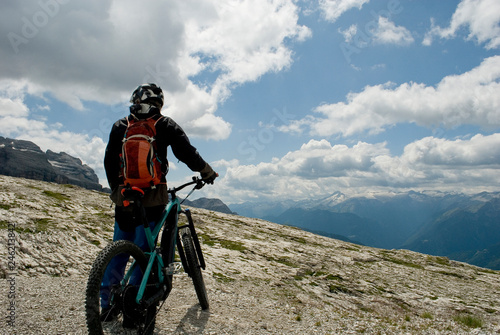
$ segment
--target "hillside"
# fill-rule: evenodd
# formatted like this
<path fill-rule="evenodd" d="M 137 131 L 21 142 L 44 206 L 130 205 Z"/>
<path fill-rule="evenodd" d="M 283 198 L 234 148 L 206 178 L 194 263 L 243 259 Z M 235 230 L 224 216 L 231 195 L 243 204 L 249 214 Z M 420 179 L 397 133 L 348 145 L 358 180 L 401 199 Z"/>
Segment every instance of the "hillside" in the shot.
<path fill-rule="evenodd" d="M 265 221 L 193 208 L 194 219 L 201 237 L 208 267 L 204 274 L 211 304 L 209 312 L 200 311 L 190 279 L 184 274 L 176 275 L 172 293 L 158 317 L 156 334 L 358 334 L 494 334 L 500 332 L 500 272 L 405 250 L 383 250 L 348 243 Z M 86 334 L 83 303 L 87 275 L 95 255 L 111 240 L 113 212 L 106 194 L 71 186 L 0 176 L 0 277 L 9 279 L 1 281 L 0 304 L 5 307 L 15 300 L 17 334 Z M 16 241 L 15 274 L 7 268 L 8 229 L 13 227 Z M 14 334 L 13 329 L 2 323 L 1 334 Z M 13 289 L 14 299 L 8 297 Z"/>

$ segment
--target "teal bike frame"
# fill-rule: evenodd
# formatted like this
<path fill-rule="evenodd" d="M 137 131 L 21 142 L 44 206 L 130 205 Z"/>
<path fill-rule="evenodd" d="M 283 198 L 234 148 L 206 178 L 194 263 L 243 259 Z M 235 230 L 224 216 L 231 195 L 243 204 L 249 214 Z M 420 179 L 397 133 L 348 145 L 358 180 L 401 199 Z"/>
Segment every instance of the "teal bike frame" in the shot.
<path fill-rule="evenodd" d="M 155 246 L 160 232 L 166 221 L 170 213 L 175 209 L 175 228 L 173 242 L 168 248 L 172 248 L 171 258 L 168 265 L 173 264 L 176 245 L 178 244 L 178 234 L 179 228 L 184 228 L 178 226 L 179 213 L 185 213 L 188 218 L 188 223 L 192 233 L 196 236 L 192 223 L 191 216 L 188 208 L 184 212 L 181 208 L 181 203 L 196 189 L 201 189 L 204 185 L 203 181 L 193 176 L 193 181 L 172 189 L 168 190 L 171 197 L 160 220 L 152 231 L 145 217 L 145 213 L 143 211 L 143 225 L 150 252 L 144 252 L 149 258 L 148 264 L 144 273 L 138 292 L 136 299 L 136 304 L 142 304 L 144 295 L 149 278 L 156 263 L 156 271 L 155 272 L 158 277 L 158 283 L 160 286 L 166 282 L 166 275 L 163 270 L 165 267 L 162 256 L 158 253 L 159 249 Z M 195 184 L 194 188 L 186 197 L 183 201 L 180 201 L 175 193 L 188 186 Z M 136 266 L 135 261 L 125 274 L 121 284 L 124 285 L 128 282 Z M 197 237 L 195 243 L 200 259 L 201 267 L 205 269 L 205 265 Z M 160 292 L 155 296 L 149 298 L 145 305 L 148 306 L 164 294 Z M 130 191 L 139 192 L 135 195 L 143 195 L 144 193 L 141 189 L 133 187 Z M 185 263 L 183 254 L 181 254 L 181 260 Z M 135 201 L 141 201 L 137 197 Z M 142 207 L 142 203 L 137 205 Z"/>

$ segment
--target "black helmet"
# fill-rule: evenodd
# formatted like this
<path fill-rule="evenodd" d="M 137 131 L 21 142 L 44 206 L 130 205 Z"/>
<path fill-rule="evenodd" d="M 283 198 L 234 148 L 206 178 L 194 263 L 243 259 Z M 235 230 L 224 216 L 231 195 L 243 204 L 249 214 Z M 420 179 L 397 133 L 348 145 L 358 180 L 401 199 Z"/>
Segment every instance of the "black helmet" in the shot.
<path fill-rule="evenodd" d="M 163 93 L 161 88 L 155 84 L 151 83 L 143 84 L 137 87 L 131 96 L 130 101 L 132 104 L 141 103 L 154 103 L 159 108 L 163 107 L 164 99 Z"/>

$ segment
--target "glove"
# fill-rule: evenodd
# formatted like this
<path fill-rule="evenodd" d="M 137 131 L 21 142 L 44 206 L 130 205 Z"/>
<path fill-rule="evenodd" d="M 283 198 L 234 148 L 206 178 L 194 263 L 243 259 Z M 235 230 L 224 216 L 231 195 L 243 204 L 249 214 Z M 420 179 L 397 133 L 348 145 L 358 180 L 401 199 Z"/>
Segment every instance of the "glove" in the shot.
<path fill-rule="evenodd" d="M 207 163 L 205 167 L 200 171 L 201 177 L 204 182 L 208 184 L 213 184 L 214 180 L 218 177 L 218 175 L 211 167 L 208 163 Z"/>

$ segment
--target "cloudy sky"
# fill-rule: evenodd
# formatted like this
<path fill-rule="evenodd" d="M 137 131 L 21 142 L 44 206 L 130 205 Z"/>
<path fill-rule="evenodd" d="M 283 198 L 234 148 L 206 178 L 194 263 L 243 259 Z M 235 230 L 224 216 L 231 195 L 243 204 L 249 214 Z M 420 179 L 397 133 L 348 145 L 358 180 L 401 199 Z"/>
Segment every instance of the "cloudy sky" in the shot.
<path fill-rule="evenodd" d="M 325 196 L 339 190 L 348 195 L 415 190 L 473 192 L 500 191 L 500 1 L 494 0 L 209 0 L 190 1 L 154 0 L 140 2 L 129 0 L 7 0 L 0 2 L 0 136 L 31 140 L 44 150 L 63 151 L 78 157 L 96 171 L 103 185 L 107 186 L 102 162 L 111 124 L 128 113 L 130 93 L 142 82 L 155 82 L 165 90 L 166 102 L 163 112 L 182 126 L 202 155 L 221 175 L 214 186 L 205 188 L 199 196 L 218 197 L 228 203 L 257 199 L 300 199 Z M 170 153 L 170 186 L 194 175 Z"/>

